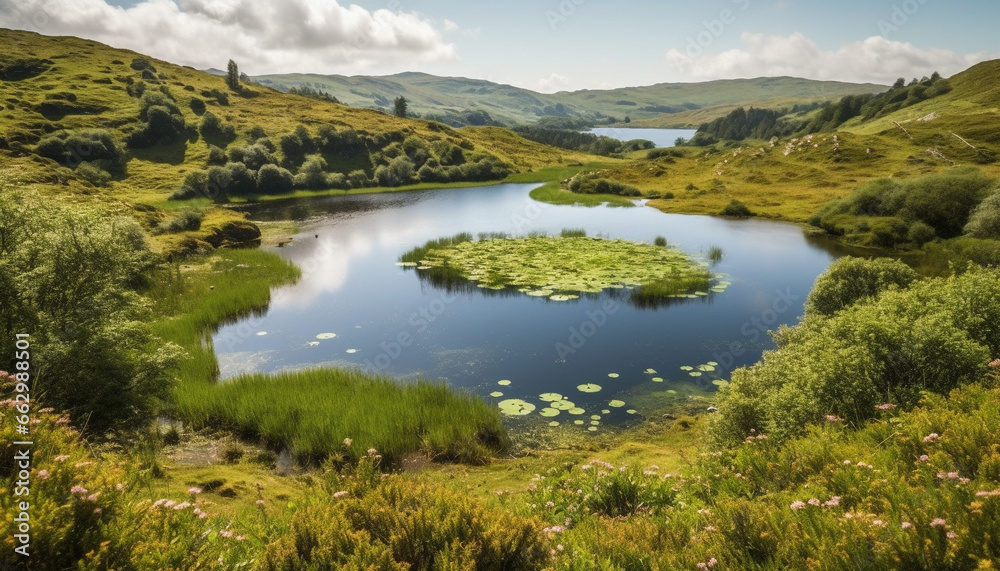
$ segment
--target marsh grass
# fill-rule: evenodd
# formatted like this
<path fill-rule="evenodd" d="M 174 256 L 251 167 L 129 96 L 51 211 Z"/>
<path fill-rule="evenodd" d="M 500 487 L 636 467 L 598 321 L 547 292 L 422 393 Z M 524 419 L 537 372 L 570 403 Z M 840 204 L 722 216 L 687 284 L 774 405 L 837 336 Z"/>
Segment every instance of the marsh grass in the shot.
<path fill-rule="evenodd" d="M 398 260 L 402 263 L 417 263 L 427 258 L 427 254 L 432 250 L 436 250 L 450 247 L 473 240 L 473 235 L 467 232 L 463 232 L 450 237 L 445 237 L 429 241 L 424 245 L 413 249 L 403 254 Z"/>
<path fill-rule="evenodd" d="M 565 228 L 560 232 L 560 237 L 565 238 L 578 237 L 582 238 L 587 236 L 587 233 L 585 229 L 577 229 Z"/>
<path fill-rule="evenodd" d="M 372 448 L 376 449 L 390 466 L 396 465 L 408 453 L 423 452 L 438 460 L 483 463 L 509 445 L 498 411 L 473 395 L 452 390 L 445 385 L 426 382 L 403 384 L 388 378 L 374 377 L 355 370 L 312 369 L 303 371 L 274 374 L 247 374 L 197 393 L 179 405 L 179 414 L 197 424 L 208 424 L 230 430 L 245 437 L 258 438 L 272 448 L 288 447 L 295 457 L 304 463 L 315 463 L 327 458 L 353 462 Z"/>
<path fill-rule="evenodd" d="M 714 264 L 720 262 L 723 258 L 724 253 L 721 247 L 717 246 L 713 246 L 709 248 L 707 256 L 710 262 Z"/>

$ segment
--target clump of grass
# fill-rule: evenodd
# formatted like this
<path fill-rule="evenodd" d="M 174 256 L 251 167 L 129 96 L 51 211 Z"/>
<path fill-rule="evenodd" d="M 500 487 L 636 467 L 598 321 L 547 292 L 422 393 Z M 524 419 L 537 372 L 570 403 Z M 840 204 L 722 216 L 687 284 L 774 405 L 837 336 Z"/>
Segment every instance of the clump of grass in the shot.
<path fill-rule="evenodd" d="M 736 218 L 748 218 L 756 215 L 743 203 L 734 199 L 720 212 L 721 216 Z"/>
<path fill-rule="evenodd" d="M 717 263 L 721 261 L 723 257 L 723 251 L 721 247 L 717 246 L 711 246 L 708 252 L 708 259 L 713 263 Z"/>
<path fill-rule="evenodd" d="M 574 229 L 566 228 L 561 230 L 560 236 L 564 238 L 577 237 L 586 237 L 587 233 L 585 229 Z"/>
<path fill-rule="evenodd" d="M 437 459 L 480 463 L 509 445 L 498 410 L 471 394 L 455 391 L 442 384 L 420 382 L 404 385 L 390 379 L 371 376 L 356 370 L 314 369 L 273 375 L 247 374 L 220 385 L 204 385 L 197 391 L 193 386 L 179 395 L 178 412 L 196 424 L 212 425 L 248 437 L 260 439 L 271 448 L 288 447 L 300 462 L 318 462 L 331 456 L 354 460 L 371 448 L 378 450 L 390 465 L 396 465 L 406 453 L 424 452 Z"/>
<path fill-rule="evenodd" d="M 657 236 L 654 240 L 654 245 L 657 246 L 662 247 L 666 247 L 668 244 L 666 237 L 662 236 Z"/>
<path fill-rule="evenodd" d="M 473 240 L 473 235 L 467 232 L 463 232 L 450 237 L 445 237 L 429 241 L 424 245 L 413 249 L 400 256 L 399 261 L 403 263 L 418 263 L 427 257 L 427 253 L 432 250 L 445 248 Z"/>

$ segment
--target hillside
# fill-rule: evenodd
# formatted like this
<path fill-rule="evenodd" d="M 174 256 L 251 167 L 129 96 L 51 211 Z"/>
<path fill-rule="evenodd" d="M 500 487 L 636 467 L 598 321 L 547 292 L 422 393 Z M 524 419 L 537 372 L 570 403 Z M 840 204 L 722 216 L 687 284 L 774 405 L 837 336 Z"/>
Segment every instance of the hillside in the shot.
<path fill-rule="evenodd" d="M 397 118 L 375 110 L 354 108 L 315 98 L 286 94 L 261 85 L 242 86 L 239 91 L 228 88 L 224 78 L 135 53 L 72 37 L 48 37 L 29 32 L 0 30 L 0 41 L 6 48 L 0 59 L 0 100 L 6 108 L 0 115 L 0 154 L 5 172 L 45 192 L 103 201 L 132 209 L 151 229 L 171 219 L 165 211 L 180 209 L 185 203 L 166 200 L 189 182 L 194 172 L 250 161 L 245 157 L 248 150 L 264 156 L 261 164 L 273 163 L 279 188 L 289 176 L 304 175 L 305 163 L 323 164 L 317 188 L 355 188 L 355 182 L 344 182 L 349 173 L 363 171 L 360 184 L 371 187 L 389 179 L 387 187 L 417 180 L 418 163 L 442 164 L 425 177 L 437 183 L 489 180 L 562 162 L 589 161 L 594 157 L 535 144 L 503 130 L 487 129 L 456 130 L 433 122 Z M 251 233 L 230 210 L 215 209 L 207 213 L 195 238 L 203 245 L 242 239 L 224 235 L 235 227 Z M 377 176 L 380 165 L 384 167 L 405 153 L 409 177 Z M 179 237 L 167 235 L 156 239 L 168 248 L 175 247 Z M 291 156 L 296 140 L 302 146 Z M 258 192 L 251 180 L 249 194 Z"/>
<path fill-rule="evenodd" d="M 467 117 L 470 112 L 485 111 L 493 120 L 509 124 L 531 123 L 544 116 L 580 116 L 622 119 L 627 115 L 638 126 L 674 127 L 694 124 L 687 114 L 701 110 L 700 118 L 705 121 L 724 114 L 735 104 L 754 104 L 760 106 L 789 105 L 837 99 L 845 95 L 885 91 L 885 86 L 801 79 L 788 77 L 727 80 L 692 83 L 670 83 L 605 90 L 586 90 L 545 94 L 517 87 L 468 78 L 440 77 L 422 73 L 403 73 L 384 77 L 301 74 L 264 75 L 253 78 L 263 84 L 283 89 L 303 86 L 326 92 L 350 106 L 391 110 L 394 97 L 402 95 L 407 99 L 411 110 L 423 116 L 446 118 Z"/>
<path fill-rule="evenodd" d="M 1000 60 L 980 64 L 949 78 L 952 91 L 864 123 L 854 118 L 837 131 L 765 141 L 724 142 L 708 147 L 685 148 L 678 156 L 663 155 L 651 160 L 644 154 L 636 154 L 637 162 L 608 171 L 601 175 L 636 186 L 654 199 L 651 204 L 664 211 L 717 214 L 732 200 L 739 200 L 764 217 L 806 222 L 828 202 L 846 196 L 864 183 L 879 177 L 904 178 L 940 172 L 956 166 L 973 165 L 992 175 L 1000 174 L 997 157 L 1000 152 Z"/>

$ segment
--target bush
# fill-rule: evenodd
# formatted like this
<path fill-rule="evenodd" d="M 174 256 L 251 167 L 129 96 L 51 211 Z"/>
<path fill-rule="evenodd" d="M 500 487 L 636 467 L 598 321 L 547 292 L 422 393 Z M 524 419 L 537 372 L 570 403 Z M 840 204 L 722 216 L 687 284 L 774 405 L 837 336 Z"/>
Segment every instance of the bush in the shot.
<path fill-rule="evenodd" d="M 349 172 L 347 176 L 347 180 L 351 188 L 365 188 L 371 185 L 371 181 L 365 171 L 360 169 Z"/>
<path fill-rule="evenodd" d="M 206 106 L 205 102 L 201 99 L 197 97 L 192 97 L 190 103 L 190 108 L 195 114 L 200 116 L 206 112 Z"/>
<path fill-rule="evenodd" d="M 806 301 L 806 313 L 829 316 L 860 301 L 875 298 L 884 291 L 894 288 L 905 289 L 918 279 L 917 273 L 904 263 L 894 259 L 884 258 L 869 259 L 850 257 L 843 257 L 834 262 L 823 274 L 818 277 Z"/>
<path fill-rule="evenodd" d="M 936 233 L 932 227 L 922 222 L 918 221 L 910 226 L 907 235 L 908 240 L 914 243 L 919 247 L 921 247 L 925 244 L 932 241 L 936 238 Z"/>
<path fill-rule="evenodd" d="M 72 168 L 80 166 L 86 162 L 112 174 L 124 174 L 127 157 L 124 150 L 111 132 L 103 130 L 90 130 L 71 134 L 63 132 L 50 135 L 40 140 L 35 150 L 36 154 L 56 161 L 65 166 Z"/>
<path fill-rule="evenodd" d="M 876 405 L 887 403 L 908 408 L 918 401 L 922 390 L 943 393 L 976 380 L 986 371 L 988 362 L 1000 349 L 1000 271 L 977 270 L 954 278 L 929 280 L 913 283 L 908 290 L 889 290 L 865 303 L 848 306 L 828 317 L 808 313 L 802 324 L 778 333 L 779 350 L 767 352 L 756 365 L 734 371 L 731 383 L 722 394 L 719 419 L 712 431 L 720 442 L 735 444 L 755 433 L 766 433 L 780 441 L 802 435 L 808 424 L 822 422 L 825 415 L 837 416 L 856 426 L 880 413 Z"/>
<path fill-rule="evenodd" d="M 970 216 L 969 221 L 964 228 L 964 233 L 969 236 L 982 239 L 1000 239 L 1000 190 L 990 195 L 979 204 Z"/>
<path fill-rule="evenodd" d="M 12 330 L 32 333 L 32 367 L 45 373 L 34 378 L 33 390 L 49 406 L 70 412 L 72 420 L 97 435 L 116 428 L 135 426 L 146 421 L 169 389 L 168 371 L 179 354 L 175 345 L 153 343 L 148 327 L 148 308 L 136 292 L 153 258 L 141 229 L 134 221 L 75 205 L 68 207 L 21 192 L 0 192 L 0 219 L 5 227 L 5 238 L 0 245 L 0 255 L 4 284 L 0 291 L 0 321 Z M 14 355 L 14 335 L 0 339 L 0 347 L 7 355 Z"/>
<path fill-rule="evenodd" d="M 203 116 L 199 129 L 202 136 L 207 141 L 219 142 L 221 147 L 236 139 L 236 132 L 234 127 L 230 124 L 225 124 L 214 114 L 210 112 L 206 112 Z"/>
<path fill-rule="evenodd" d="M 295 187 L 310 190 L 320 190 L 328 188 L 328 181 L 326 171 L 326 163 L 321 157 L 315 157 L 307 161 L 303 164 L 295 178 Z"/>
<path fill-rule="evenodd" d="M 100 187 L 106 186 L 110 183 L 112 176 L 104 170 L 88 162 L 84 162 L 77 168 L 76 173 L 79 177 L 86 181 L 93 186 Z"/>
<path fill-rule="evenodd" d="M 221 147 L 209 144 L 209 150 L 208 165 L 224 165 L 229 161 L 225 152 Z"/>
<path fill-rule="evenodd" d="M 268 164 L 261 167 L 257 175 L 257 189 L 260 194 L 279 194 L 292 191 L 294 187 L 294 179 L 292 174 L 287 170 L 272 164 Z"/>
<path fill-rule="evenodd" d="M 736 218 L 747 218 L 755 215 L 746 205 L 739 201 L 734 199 L 720 212 L 721 216 Z"/>
<path fill-rule="evenodd" d="M 246 147 L 233 147 L 229 149 L 229 157 L 231 162 L 238 162 L 242 163 L 250 170 L 257 171 L 266 165 L 276 165 L 277 161 L 272 152 L 264 143 L 256 143 Z"/>
<path fill-rule="evenodd" d="M 662 247 L 667 247 L 668 243 L 666 238 L 662 236 L 657 236 L 654 240 L 654 245 Z"/>
<path fill-rule="evenodd" d="M 394 158 L 388 165 L 381 166 L 375 171 L 374 178 L 375 182 L 380 186 L 389 187 L 396 187 L 412 183 L 414 176 L 414 164 L 408 157 L 404 156 Z"/>

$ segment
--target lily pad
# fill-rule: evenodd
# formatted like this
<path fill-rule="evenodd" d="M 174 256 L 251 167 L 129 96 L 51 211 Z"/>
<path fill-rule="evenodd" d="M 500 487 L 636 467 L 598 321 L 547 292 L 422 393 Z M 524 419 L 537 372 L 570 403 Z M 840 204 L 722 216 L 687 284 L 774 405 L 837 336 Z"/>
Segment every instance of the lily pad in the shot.
<path fill-rule="evenodd" d="M 508 386 L 512 383 L 510 382 L 512 381 L 504 379 L 506 380 L 499 380 L 497 384 L 501 386 Z"/>
<path fill-rule="evenodd" d="M 590 424 L 594 426 L 597 426 L 601 423 L 598 421 L 595 420 L 590 422 Z"/>
<path fill-rule="evenodd" d="M 681 366 L 680 369 L 686 371 L 691 371 L 695 368 L 691 366 Z"/>
<path fill-rule="evenodd" d="M 585 424 L 583 420 L 575 420 L 574 423 L 576 425 L 581 425 Z"/>
<path fill-rule="evenodd" d="M 635 409 L 630 409 L 626 410 L 627 415 L 628 414 L 633 415 L 637 413 L 637 410 Z"/>
<path fill-rule="evenodd" d="M 607 376 L 610 378 L 619 378 L 620 375 L 617 373 L 609 373 Z"/>
<path fill-rule="evenodd" d="M 729 382 L 725 380 L 721 379 L 717 379 L 713 381 L 712 380 L 712 384 L 717 386 L 721 388 L 729 385 Z"/>
<path fill-rule="evenodd" d="M 651 368 L 647 368 L 644 372 L 647 374 L 656 374 L 657 372 L 656 370 Z"/>
<path fill-rule="evenodd" d="M 611 411 L 608 409 L 602 409 L 601 413 L 604 414 L 610 414 Z"/>
<path fill-rule="evenodd" d="M 698 370 L 705 372 L 710 372 L 715 370 L 715 367 L 711 365 L 705 364 L 704 365 L 700 365 L 698 366 Z"/>
<path fill-rule="evenodd" d="M 490 393 L 490 396 L 495 398 L 502 397 L 503 395 L 503 393 L 499 391 L 495 391 Z"/>
<path fill-rule="evenodd" d="M 654 382 L 660 383 L 664 382 L 664 379 L 661 377 L 654 377 L 651 379 L 653 383 Z"/>
<path fill-rule="evenodd" d="M 716 367 L 720 364 L 719 363 L 712 361 L 710 361 L 705 364 L 715 367 Z"/>
<path fill-rule="evenodd" d="M 512 416 L 523 416 L 529 414 L 535 410 L 536 406 L 521 399 L 507 399 L 497 404 L 504 414 Z"/>
<path fill-rule="evenodd" d="M 617 408 L 623 407 L 625 405 L 625 401 L 617 400 L 618 399 L 609 401 L 609 406 Z"/>
<path fill-rule="evenodd" d="M 347 349 L 345 352 L 349 354 L 354 354 L 358 352 L 358 349 L 350 348 L 352 349 Z"/>
<path fill-rule="evenodd" d="M 321 340 L 325 340 L 335 338 L 337 335 L 334 333 L 321 333 L 317 335 L 316 334 L 316 338 Z"/>
<path fill-rule="evenodd" d="M 565 397 L 558 393 L 544 393 L 539 396 L 539 400 L 546 402 L 553 402 L 561 400 Z"/>
<path fill-rule="evenodd" d="M 698 371 L 693 371 L 688 374 L 693 377 L 698 377 L 702 376 L 703 373 Z"/>
<path fill-rule="evenodd" d="M 585 409 L 579 407 L 575 407 L 573 408 L 572 408 L 567 411 L 569 414 L 576 415 L 581 415 L 585 413 Z"/>
<path fill-rule="evenodd" d="M 596 426 L 590 426 L 589 428 L 588 426 L 588 431 L 595 432 L 598 430 Z"/>
<path fill-rule="evenodd" d="M 550 403 L 550 407 L 560 410 L 565 410 L 567 411 L 577 407 L 572 401 L 566 400 L 562 400 L 558 401 L 554 401 Z"/>
<path fill-rule="evenodd" d="M 557 421 L 550 421 L 548 424 L 548 426 L 552 427 L 556 427 L 560 425 L 561 424 Z"/>
<path fill-rule="evenodd" d="M 600 420 L 601 418 L 601 416 L 596 414 L 589 417 L 593 420 Z"/>
<path fill-rule="evenodd" d="M 553 417 L 557 416 L 561 413 L 558 409 L 550 408 L 542 408 L 539 414 L 543 417 Z"/>
<path fill-rule="evenodd" d="M 306 345 L 309 347 L 314 347 L 319 345 L 321 344 L 317 341 L 311 341 L 306 343 Z"/>
<path fill-rule="evenodd" d="M 582 384 L 577 386 L 577 389 L 582 392 L 589 393 L 595 393 L 601 391 L 602 387 L 596 384 Z"/>

